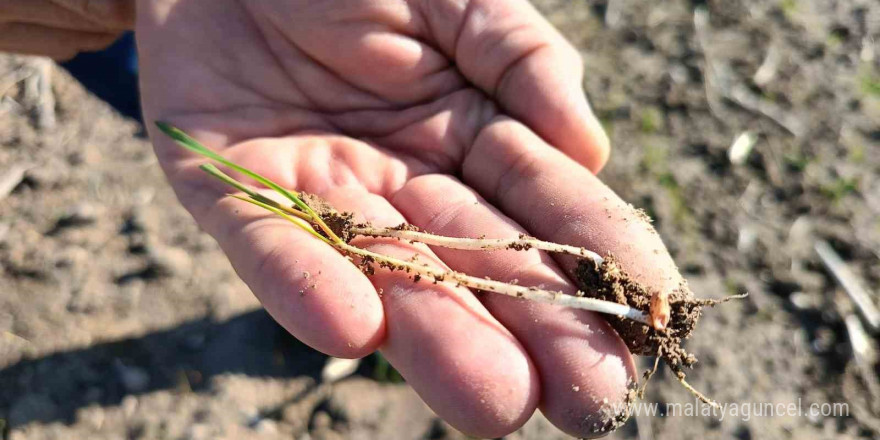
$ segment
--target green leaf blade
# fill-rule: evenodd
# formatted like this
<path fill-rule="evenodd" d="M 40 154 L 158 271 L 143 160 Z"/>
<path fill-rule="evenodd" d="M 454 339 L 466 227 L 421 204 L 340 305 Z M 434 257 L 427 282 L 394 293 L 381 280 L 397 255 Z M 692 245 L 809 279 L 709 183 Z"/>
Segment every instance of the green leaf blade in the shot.
<path fill-rule="evenodd" d="M 212 150 L 209 149 L 187 134 L 178 128 L 168 123 L 161 121 L 154 122 L 158 128 L 172 139 L 179 145 L 191 151 L 220 163 L 252 178 L 267 187 L 274 190 L 293 202 L 297 206 L 307 212 L 312 213 L 313 211 L 294 193 L 284 188 L 267 178 L 251 170 L 237 164 L 225 158 Z"/>
<path fill-rule="evenodd" d="M 341 242 L 342 240 L 322 221 L 320 216 L 299 197 L 297 193 L 284 188 L 267 178 L 255 172 L 237 164 L 225 158 L 202 144 L 178 128 L 164 121 L 155 121 L 156 126 L 179 145 L 204 157 L 211 159 L 250 177 L 292 201 L 298 208 L 311 217 L 334 242 Z M 224 180 L 218 174 L 213 175 Z"/>

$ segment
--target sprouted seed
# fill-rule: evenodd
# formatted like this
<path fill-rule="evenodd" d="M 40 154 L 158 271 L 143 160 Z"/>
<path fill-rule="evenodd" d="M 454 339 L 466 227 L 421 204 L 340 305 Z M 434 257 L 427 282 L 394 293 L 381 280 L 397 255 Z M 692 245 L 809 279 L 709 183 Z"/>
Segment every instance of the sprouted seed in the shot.
<path fill-rule="evenodd" d="M 680 383 L 695 396 L 707 404 L 718 406 L 715 402 L 692 387 L 685 379 L 684 367 L 692 367 L 697 358 L 682 348 L 683 341 L 691 335 L 703 308 L 747 296 L 739 295 L 719 300 L 696 299 L 684 281 L 673 291 L 651 291 L 628 275 L 611 255 L 602 256 L 585 248 L 548 242 L 524 235 L 501 239 L 448 237 L 429 233 L 407 223 L 393 228 L 376 227 L 369 224 L 354 224 L 351 213 L 340 213 L 317 196 L 287 189 L 253 171 L 232 162 L 204 146 L 181 130 L 167 123 L 157 122 L 158 127 L 181 146 L 249 177 L 291 202 L 290 207 L 263 195 L 250 186 L 238 181 L 210 163 L 199 166 L 203 171 L 241 192 L 230 196 L 276 214 L 348 257 L 367 275 L 373 274 L 376 269 L 404 271 L 414 281 L 422 280 L 464 286 L 474 289 L 548 304 L 589 310 L 603 314 L 635 355 L 656 356 L 654 368 L 644 374 L 645 383 L 636 394 L 642 397 L 649 378 L 653 375 L 662 359 L 673 372 Z M 580 290 L 573 296 L 561 292 L 476 277 L 452 270 L 433 268 L 413 260 L 403 260 L 363 249 L 349 243 L 355 236 L 386 237 L 461 250 L 480 251 L 507 249 L 520 251 L 534 249 L 573 256 L 579 260 L 573 277 Z"/>

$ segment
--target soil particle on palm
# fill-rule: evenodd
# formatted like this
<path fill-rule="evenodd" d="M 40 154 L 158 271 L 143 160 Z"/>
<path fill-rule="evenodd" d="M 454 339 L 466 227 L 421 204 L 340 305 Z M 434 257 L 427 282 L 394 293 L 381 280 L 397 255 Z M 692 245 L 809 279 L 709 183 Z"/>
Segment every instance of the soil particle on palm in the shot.
<path fill-rule="evenodd" d="M 615 431 L 625 425 L 632 412 L 633 406 L 638 398 L 638 389 L 637 384 L 632 383 L 628 390 L 623 402 L 614 404 L 605 400 L 599 410 L 599 421 L 594 426 L 593 432 L 597 434 L 609 433 Z"/>
<path fill-rule="evenodd" d="M 645 210 L 641 208 L 637 208 L 632 205 L 629 205 L 634 211 L 636 218 L 646 223 L 653 223 L 653 219 L 650 216 Z M 652 227 L 652 232 L 656 233 L 656 231 Z"/>

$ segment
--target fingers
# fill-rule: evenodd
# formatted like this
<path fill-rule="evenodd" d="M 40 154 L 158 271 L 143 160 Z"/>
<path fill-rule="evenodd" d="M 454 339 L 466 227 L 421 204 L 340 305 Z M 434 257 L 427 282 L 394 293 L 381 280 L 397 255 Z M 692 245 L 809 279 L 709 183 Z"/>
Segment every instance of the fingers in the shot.
<path fill-rule="evenodd" d="M 545 140 L 594 172 L 598 172 L 607 160 L 609 152 L 609 142 L 599 122 L 592 113 L 582 88 L 583 63 L 579 53 L 525 0 L 473 0 L 465 2 L 445 0 L 425 0 L 419 2 L 432 37 L 455 62 L 458 68 L 468 80 L 495 98 L 509 115 L 522 121 Z"/>
<path fill-rule="evenodd" d="M 215 238 L 229 259 L 240 278 L 244 280 L 270 314 L 293 335 L 308 345 L 332 356 L 348 358 L 362 357 L 376 350 L 384 338 L 385 324 L 381 301 L 369 280 L 348 260 L 332 248 L 288 222 L 242 201 L 223 196 L 224 187 L 206 183 L 200 192 L 203 208 L 193 209 L 193 205 L 188 206 L 201 226 Z M 177 176 L 181 179 L 205 179 L 205 176 L 193 177 Z M 190 169 L 181 173 L 200 173 L 199 169 Z M 217 199 L 212 204 L 206 200 Z"/>
<path fill-rule="evenodd" d="M 114 42 L 121 31 L 132 27 L 134 14 L 132 1 L 124 0 L 53 0 L 49 1 L 21 0 L 8 0 L 0 3 L 0 51 L 4 51 L 47 56 L 57 60 L 67 60 L 84 51 L 95 51 L 105 48 Z"/>
<path fill-rule="evenodd" d="M 489 311 L 522 342 L 538 368 L 541 386 L 541 409 L 550 421 L 569 434 L 580 438 L 601 435 L 609 414 L 606 405 L 622 402 L 635 375 L 634 363 L 626 346 L 601 316 L 587 311 L 567 309 L 515 299 L 504 296 L 487 294 L 481 298 Z M 433 233 L 455 237 L 476 237 L 484 235 L 491 238 L 515 237 L 526 232 L 461 183 L 448 176 L 428 175 L 413 179 L 395 195 L 393 202 L 411 222 Z M 578 291 L 566 278 L 552 259 L 536 250 L 480 252 L 454 250 L 438 247 L 433 251 L 447 264 L 458 271 L 503 281 L 517 280 L 520 285 L 539 286 L 572 294 Z"/>
<path fill-rule="evenodd" d="M 482 93 L 472 88 L 466 88 L 429 103 L 404 110 L 349 112 L 332 117 L 333 125 L 353 136 L 369 139 L 376 144 L 406 156 L 417 157 L 429 167 L 425 172 L 447 173 L 452 174 L 458 171 L 465 154 L 482 128 L 498 114 L 497 106 Z"/>
<path fill-rule="evenodd" d="M 386 0 L 382 1 L 332 2 L 297 1 L 289 2 L 252 2 L 247 3 L 261 27 L 278 31 L 277 40 L 298 49 L 303 53 L 296 53 L 282 44 L 273 44 L 283 63 L 297 61 L 292 73 L 311 64 L 317 64 L 325 69 L 323 76 L 333 77 L 349 84 L 356 89 L 349 93 L 365 93 L 379 100 L 379 107 L 395 107 L 420 102 L 428 102 L 464 87 L 465 82 L 448 58 L 412 35 L 413 22 L 417 21 L 404 0 Z"/>
<path fill-rule="evenodd" d="M 535 236 L 550 241 L 585 247 L 602 255 L 614 254 L 623 269 L 640 282 L 653 289 L 670 290 L 677 286 L 681 279 L 676 267 L 655 230 L 645 219 L 645 215 L 622 200 L 590 172 L 552 148 L 523 125 L 508 118 L 498 118 L 484 129 L 478 137 L 463 164 L 463 180 Z"/>
<path fill-rule="evenodd" d="M 47 1 L 23 0 L 8 0 L 0 4 L 0 20 L 7 23 L 25 23 L 72 30 L 92 31 L 99 30 L 106 30 L 107 28 L 89 20 L 70 10 Z"/>
<path fill-rule="evenodd" d="M 95 0 L 87 2 L 80 0 L 5 0 L 0 6 L 0 21 L 35 24 L 62 29 L 76 30 L 92 32 L 118 32 L 132 28 L 134 15 L 133 6 L 133 1 L 123 0 Z"/>
<path fill-rule="evenodd" d="M 0 24 L 0 52 L 13 52 L 27 54 L 47 56 L 57 60 L 66 60 L 83 51 L 95 51 L 105 48 L 114 42 L 118 35 L 114 33 L 98 33 L 70 30 L 33 24 L 13 23 Z"/>
<path fill-rule="evenodd" d="M 73 11 L 109 29 L 129 30 L 133 28 L 135 19 L 135 0 L 49 0 L 49 1 L 69 10 Z M 33 1 L 31 0 L 20 0 L 23 1 Z"/>
<path fill-rule="evenodd" d="M 416 283 L 401 271 L 391 272 L 377 267 L 376 273 L 371 279 L 382 294 L 387 324 L 387 334 L 382 352 L 435 412 L 458 429 L 475 436 L 494 438 L 508 434 L 526 422 L 534 410 L 538 399 L 538 384 L 535 370 L 522 346 L 480 303 L 468 289 L 442 283 L 435 284 L 425 278 Z M 357 212 L 376 225 L 391 226 L 404 222 L 404 218 L 383 198 L 359 190 L 343 189 L 330 190 L 325 196 L 337 208 Z M 407 244 L 393 240 L 359 238 L 352 243 L 375 252 L 404 259 L 418 255 L 418 262 L 437 267 L 444 266 L 427 247 Z"/>

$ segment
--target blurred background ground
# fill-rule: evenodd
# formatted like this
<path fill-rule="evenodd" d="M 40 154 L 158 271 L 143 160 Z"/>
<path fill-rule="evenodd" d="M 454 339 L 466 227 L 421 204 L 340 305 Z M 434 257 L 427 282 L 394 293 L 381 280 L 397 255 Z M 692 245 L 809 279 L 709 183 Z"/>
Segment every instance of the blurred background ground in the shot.
<path fill-rule="evenodd" d="M 829 2 L 814 0 L 688 2 L 535 0 L 537 4 L 583 52 L 587 69 L 586 89 L 614 144 L 611 162 L 601 175 L 622 197 L 647 210 L 697 295 L 711 298 L 748 290 L 749 300 L 708 311 L 688 347 L 702 361 L 689 377 L 694 385 L 722 402 L 848 402 L 849 417 L 754 417 L 750 418 L 658 417 L 635 419 L 611 438 L 676 439 L 876 438 L 880 433 L 878 398 L 869 382 L 878 365 L 868 356 L 868 368 L 857 369 L 845 317 L 852 313 L 851 302 L 814 252 L 816 240 L 826 240 L 871 292 L 880 289 L 880 6 L 873 0 Z M 0 437 L 6 439 L 82 438 L 437 439 L 462 437 L 435 417 L 404 384 L 375 380 L 377 359 L 368 359 L 354 376 L 327 389 L 315 387 L 326 358 L 286 335 L 259 307 L 212 240 L 197 229 L 165 183 L 140 126 L 90 95 L 61 69 L 20 57 L 0 55 Z M 648 402 L 693 402 L 669 374 L 660 374 L 649 389 Z M 565 438 L 538 416 L 510 438 Z M 750 152 L 731 161 L 728 150 L 743 133 L 754 142 Z M 51 89 L 37 81 L 40 69 L 51 69 Z M 12 182 L 8 196 L 2 191 L 4 180 Z"/>

